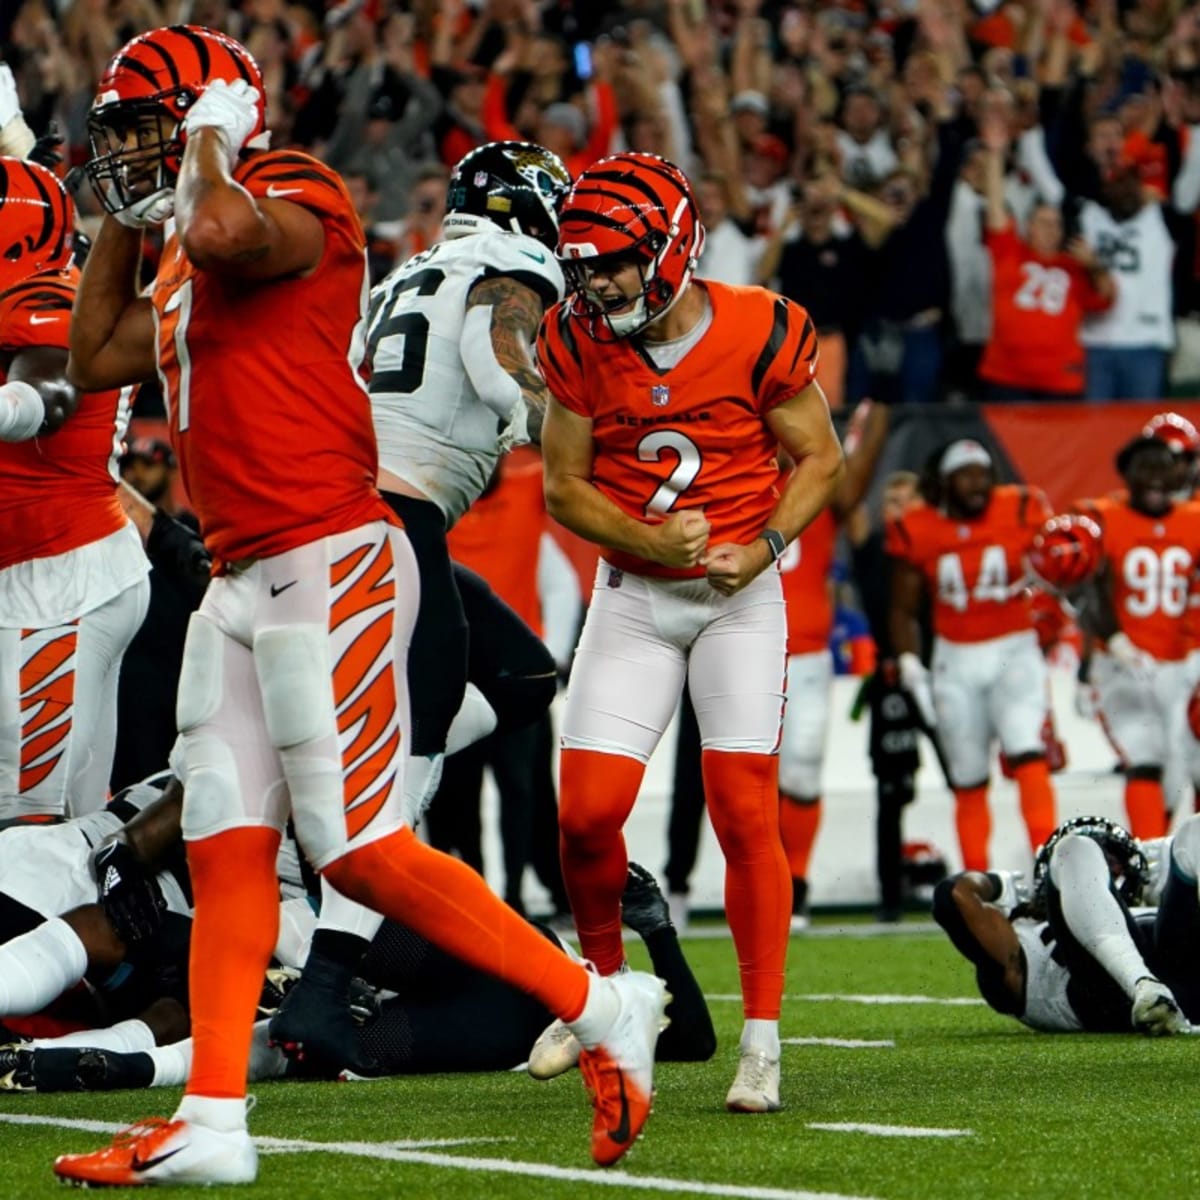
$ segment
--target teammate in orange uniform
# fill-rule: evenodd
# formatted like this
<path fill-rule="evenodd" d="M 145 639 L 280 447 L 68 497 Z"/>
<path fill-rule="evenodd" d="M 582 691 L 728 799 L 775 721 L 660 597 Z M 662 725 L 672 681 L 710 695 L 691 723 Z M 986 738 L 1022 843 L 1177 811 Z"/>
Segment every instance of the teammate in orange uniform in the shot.
<path fill-rule="evenodd" d="M 991 745 L 997 737 L 1018 783 L 1021 809 L 1033 850 L 1043 843 L 1056 826 L 1055 805 L 1041 733 L 1046 713 L 1046 673 L 1023 584 L 1023 556 L 1050 509 L 1042 492 L 1012 485 L 996 486 L 991 456 L 978 441 L 960 438 L 942 451 L 923 483 L 924 500 L 889 526 L 886 550 L 898 560 L 892 581 L 891 633 L 902 680 L 928 721 L 936 726 L 956 797 L 955 819 L 965 870 L 987 870 L 991 823 L 987 800 Z M 924 593 L 932 600 L 934 638 L 931 681 L 921 661 L 918 619 Z"/>
<path fill-rule="evenodd" d="M 846 472 L 829 507 L 823 510 L 780 560 L 787 617 L 788 644 L 787 697 L 780 747 L 781 834 L 792 880 L 792 930 L 807 927 L 808 867 L 820 822 L 823 761 L 828 725 L 833 666 L 829 643 L 835 617 L 829 583 L 839 525 L 857 506 L 869 488 L 888 429 L 887 407 L 865 401 L 851 424 L 846 444 Z"/>
<path fill-rule="evenodd" d="M 604 159 L 580 175 L 560 214 L 559 254 L 573 295 L 544 318 L 537 355 L 551 394 L 543 435 L 547 509 L 563 525 L 605 548 L 571 677 L 562 731 L 560 818 L 564 875 L 584 953 L 604 976 L 624 967 L 619 902 L 628 860 L 621 831 L 639 791 L 646 763 L 672 716 L 686 676 L 702 733 L 704 783 L 712 821 L 727 860 L 726 908 L 740 963 L 745 1019 L 738 1073 L 725 1102 L 731 1110 L 762 1112 L 779 1108 L 779 1018 L 790 909 L 789 873 L 779 836 L 778 747 L 784 684 L 785 617 L 777 559 L 830 500 L 842 471 L 842 456 L 823 395 L 814 381 L 818 341 L 804 309 L 764 290 L 692 280 L 704 237 L 690 186 L 677 167 L 656 156 L 631 152 Z M 780 490 L 777 444 L 798 464 Z"/>
<path fill-rule="evenodd" d="M 0 259 L 0 583 L 0 819 L 49 819 L 92 812 L 106 794 L 114 747 L 117 682 L 122 654 L 142 623 L 148 601 L 148 563 L 139 539 L 117 500 L 116 458 L 129 414 L 129 393 L 108 389 L 80 396 L 66 381 L 67 339 L 78 274 L 72 264 L 73 205 L 57 178 L 45 167 L 13 158 L 0 158 L 0 244 L 9 248 Z"/>
<path fill-rule="evenodd" d="M 665 1000 L 662 982 L 639 973 L 612 982 L 590 974 L 504 906 L 470 869 L 420 844 L 403 822 L 401 797 L 408 736 L 405 661 L 419 587 L 411 547 L 375 488 L 376 449 L 361 365 L 367 291 L 363 234 L 341 179 L 322 163 L 300 152 L 267 152 L 261 74 L 246 49 L 221 33 L 177 25 L 134 38 L 107 66 L 89 121 L 94 153 L 88 173 L 107 212 L 81 283 L 71 334 L 71 374 L 81 386 L 110 386 L 160 370 L 181 471 L 216 563 L 214 579 L 190 625 L 179 691 L 176 763 L 188 793 L 182 818 L 195 901 L 190 984 L 194 1056 L 187 1092 L 174 1119 L 143 1124 L 99 1152 L 60 1157 L 55 1173 L 77 1182 L 123 1184 L 245 1182 L 257 1176 L 256 1150 L 246 1130 L 245 1087 L 252 1016 L 278 927 L 276 855 L 289 810 L 308 859 L 345 895 L 408 923 L 442 948 L 536 996 L 572 1025 L 586 1050 L 581 1066 L 594 1094 L 593 1157 L 605 1164 L 621 1157 L 644 1124 L 651 1100 L 653 1052 Z M 149 298 L 138 296 L 137 273 L 144 224 L 164 221 L 173 209 L 176 221 Z"/>
<path fill-rule="evenodd" d="M 1162 836 L 1167 826 L 1162 780 L 1164 764 L 1179 733 L 1186 699 L 1185 658 L 1190 646 L 1187 615 L 1196 593 L 1195 577 L 1200 561 L 1200 505 L 1193 502 L 1176 503 L 1170 498 L 1176 459 L 1164 441 L 1144 433 L 1124 447 L 1117 457 L 1117 468 L 1127 485 L 1127 496 L 1112 496 L 1081 503 L 1078 508 L 1100 524 L 1106 565 L 1091 590 L 1091 602 L 1081 608 L 1081 622 L 1101 643 L 1092 659 L 1090 673 L 1109 735 L 1121 756 L 1126 773 L 1125 802 L 1131 831 L 1139 838 Z"/>

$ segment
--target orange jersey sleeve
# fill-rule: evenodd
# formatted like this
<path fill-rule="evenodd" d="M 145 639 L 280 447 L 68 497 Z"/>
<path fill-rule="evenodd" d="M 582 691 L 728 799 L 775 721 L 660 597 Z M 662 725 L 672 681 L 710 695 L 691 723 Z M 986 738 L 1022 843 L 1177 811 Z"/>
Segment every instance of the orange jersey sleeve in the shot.
<path fill-rule="evenodd" d="M 0 350 L 9 356 L 29 347 L 68 348 L 70 320 L 78 272 L 73 268 L 63 272 L 49 272 L 32 276 L 11 288 L 0 297 Z"/>
<path fill-rule="evenodd" d="M 706 280 L 694 284 L 707 292 L 712 308 L 710 326 L 677 364 L 660 368 L 653 359 L 653 348 L 634 338 L 597 343 L 559 305 L 546 314 L 538 341 L 538 362 L 552 394 L 568 409 L 590 420 L 595 450 L 591 482 L 626 514 L 642 521 L 657 521 L 676 509 L 702 509 L 711 524 L 710 543 L 750 543 L 761 531 L 778 498 L 777 443 L 766 422 L 768 411 L 810 384 L 817 355 L 816 339 L 805 310 L 761 288 L 739 288 Z M 676 577 L 700 576 L 705 568 L 670 569 L 614 550 L 605 555 L 612 565 L 641 574 Z"/>
<path fill-rule="evenodd" d="M 357 237 L 365 245 L 365 238 L 344 183 L 336 171 L 309 155 L 299 151 L 275 151 L 251 158 L 235 170 L 235 179 L 254 196 L 269 199 L 284 199 L 309 209 L 323 218 L 330 218 L 357 227 Z"/>
<path fill-rule="evenodd" d="M 837 523 L 830 509 L 824 509 L 817 517 L 787 549 L 780 559 L 784 597 L 786 605 L 789 655 L 812 653 L 827 648 L 834 621 L 834 614 L 829 578 L 833 563 L 837 534 Z"/>
<path fill-rule="evenodd" d="M 990 504 L 979 518 L 960 521 L 924 504 L 916 505 L 890 526 L 885 539 L 886 551 L 920 569 L 932 600 L 934 633 L 952 642 L 978 642 L 1033 628 L 1028 599 L 1023 595 L 1024 557 L 1035 532 L 1052 511 L 1041 490 L 1003 484 L 994 489 Z"/>

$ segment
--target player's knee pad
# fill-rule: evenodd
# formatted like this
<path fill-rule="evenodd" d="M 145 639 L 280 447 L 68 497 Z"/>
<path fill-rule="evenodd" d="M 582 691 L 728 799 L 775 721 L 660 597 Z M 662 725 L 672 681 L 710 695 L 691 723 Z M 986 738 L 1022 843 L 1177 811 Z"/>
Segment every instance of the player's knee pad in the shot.
<path fill-rule="evenodd" d="M 178 731 L 185 733 L 211 720 L 219 710 L 223 688 L 224 636 L 212 622 L 199 612 L 190 618 L 184 650 L 176 699 L 176 720 Z"/>
<path fill-rule="evenodd" d="M 346 818 L 343 801 L 343 775 L 340 762 L 336 759 L 294 749 L 279 751 L 292 802 L 292 817 L 297 838 L 307 858 L 314 868 L 320 870 L 336 855 L 343 852 L 346 844 Z"/>
<path fill-rule="evenodd" d="M 1099 843 L 1091 838 L 1076 834 L 1069 834 L 1061 839 L 1052 852 L 1049 869 L 1051 882 L 1060 893 L 1065 890 L 1097 886 L 1103 889 L 1108 887 L 1112 879 L 1106 857 Z"/>
<path fill-rule="evenodd" d="M 804 801 L 815 801 L 821 794 L 822 761 L 818 758 L 804 758 L 788 754 L 781 748 L 779 759 L 779 789 L 784 796 Z"/>
<path fill-rule="evenodd" d="M 274 746 L 281 750 L 299 746 L 336 732 L 328 635 L 323 625 L 309 624 L 264 629 L 254 639 L 254 657 L 268 732 Z"/>
<path fill-rule="evenodd" d="M 208 732 L 185 732 L 180 734 L 172 753 L 172 765 L 184 784 L 186 798 L 182 814 L 182 831 L 185 839 L 199 839 L 248 822 L 240 787 L 234 751 L 224 740 Z"/>

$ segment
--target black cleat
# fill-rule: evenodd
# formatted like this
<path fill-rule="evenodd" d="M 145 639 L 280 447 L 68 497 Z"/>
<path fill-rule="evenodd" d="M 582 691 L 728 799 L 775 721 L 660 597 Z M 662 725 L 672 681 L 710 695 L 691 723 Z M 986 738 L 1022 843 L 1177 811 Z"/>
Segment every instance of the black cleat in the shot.
<path fill-rule="evenodd" d="M 15 1042 L 0 1046 L 0 1091 L 11 1091 L 32 1092 L 37 1090 L 33 1072 L 34 1051 L 27 1043 Z"/>
<path fill-rule="evenodd" d="M 126 1053 L 92 1048 L 42 1048 L 33 1053 L 32 1073 L 38 1093 L 65 1092 L 87 1092 L 145 1088 L 151 1086 L 154 1074 L 153 1059 L 143 1051 Z"/>
<path fill-rule="evenodd" d="M 628 865 L 628 877 L 622 897 L 622 921 L 643 938 L 662 929 L 673 929 L 667 900 L 663 895 L 655 878 L 645 867 L 631 861 Z"/>

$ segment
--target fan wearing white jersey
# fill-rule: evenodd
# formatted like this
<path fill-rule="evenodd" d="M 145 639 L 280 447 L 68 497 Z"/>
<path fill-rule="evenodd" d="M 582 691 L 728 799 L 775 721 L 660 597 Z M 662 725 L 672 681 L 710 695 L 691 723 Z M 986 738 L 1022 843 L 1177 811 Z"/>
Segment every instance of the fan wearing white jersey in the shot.
<path fill-rule="evenodd" d="M 422 593 L 407 666 L 412 712 L 412 739 L 405 777 L 406 821 L 414 826 L 437 788 L 443 758 L 495 730 L 519 728 L 535 720 L 554 698 L 555 661 L 539 640 L 480 578 L 451 563 L 445 533 L 484 491 L 505 449 L 539 439 L 546 388 L 533 362 L 532 346 L 544 311 L 562 298 L 565 283 L 555 255 L 557 209 L 571 181 L 560 159 L 540 145 L 499 141 L 474 150 L 457 163 L 449 183 L 443 241 L 408 260 L 373 289 L 367 331 L 372 411 L 379 451 L 379 489 L 403 523 L 418 563 Z M 333 1068 L 378 1075 L 354 1035 L 346 999 L 354 969 L 383 918 L 346 900 L 324 884 L 321 919 L 303 975 L 270 1025 L 274 1041 Z M 498 645 L 473 648 L 470 631 L 486 629 Z"/>
<path fill-rule="evenodd" d="M 933 913 L 961 954 L 974 964 L 979 992 L 991 1008 L 1044 1032 L 1139 1032 L 1156 1037 L 1187 1031 L 1190 1020 L 1200 1021 L 1200 903 L 1197 880 L 1200 869 L 1200 816 L 1186 819 L 1173 837 L 1139 843 L 1118 825 L 1098 817 L 1076 817 L 1058 828 L 1036 855 L 1033 898 L 1022 899 L 1019 877 L 1007 872 L 966 872 L 942 881 L 935 891 Z"/>

